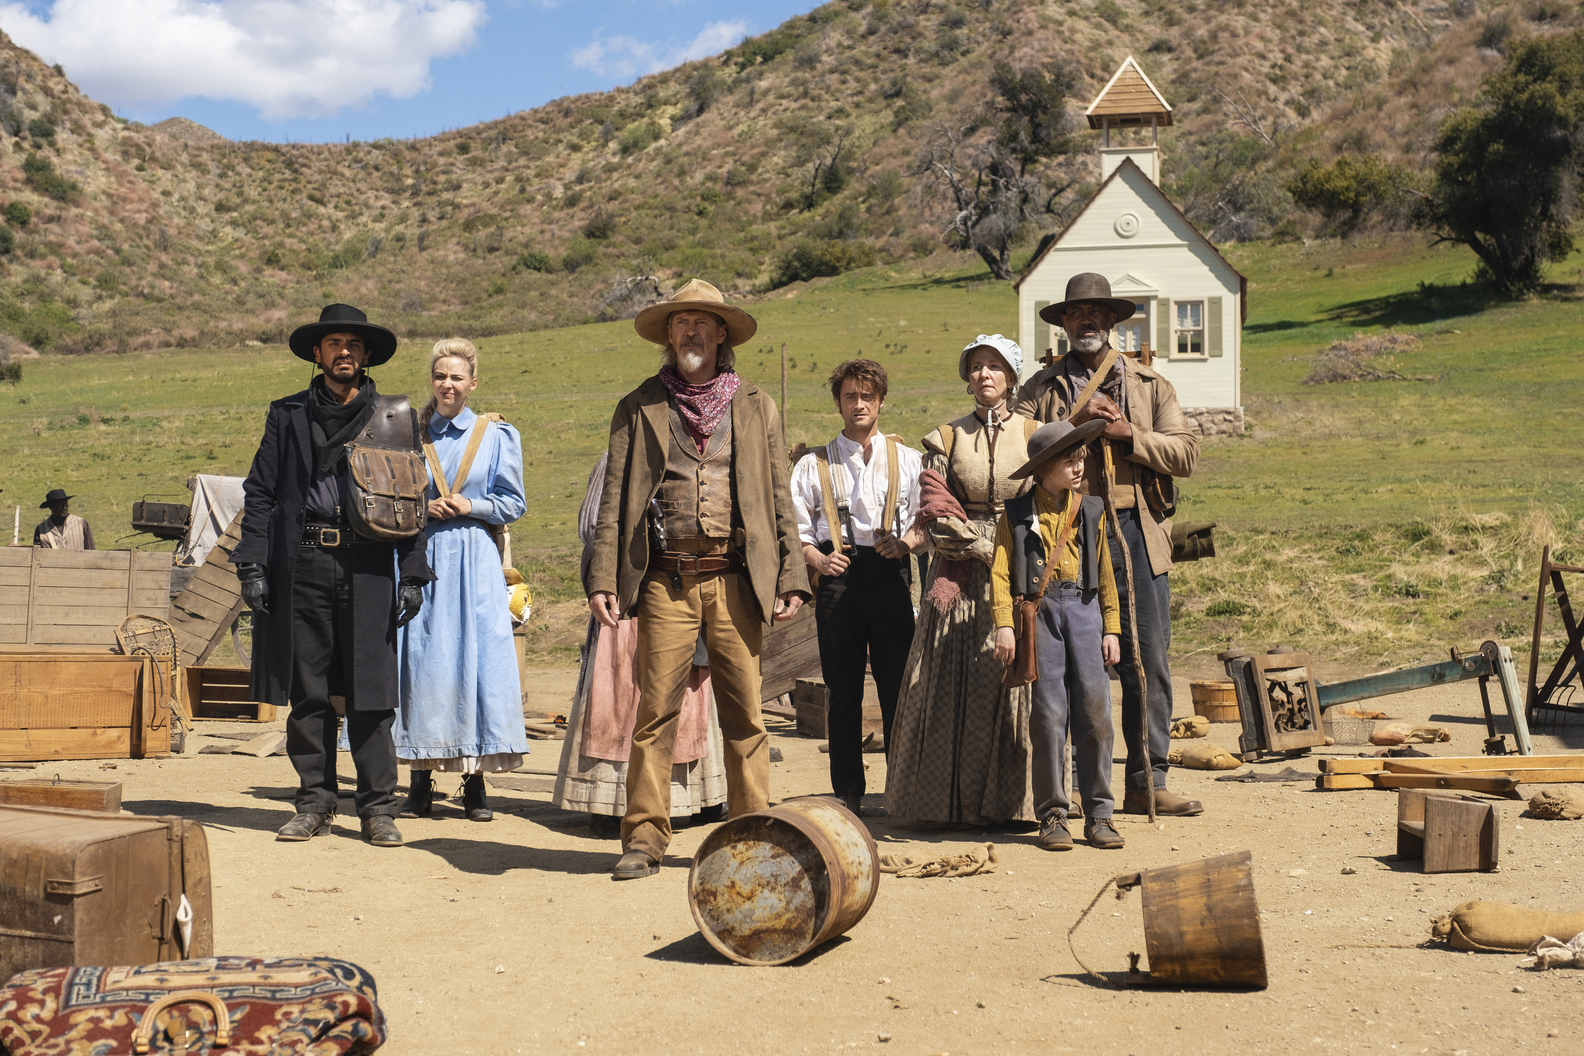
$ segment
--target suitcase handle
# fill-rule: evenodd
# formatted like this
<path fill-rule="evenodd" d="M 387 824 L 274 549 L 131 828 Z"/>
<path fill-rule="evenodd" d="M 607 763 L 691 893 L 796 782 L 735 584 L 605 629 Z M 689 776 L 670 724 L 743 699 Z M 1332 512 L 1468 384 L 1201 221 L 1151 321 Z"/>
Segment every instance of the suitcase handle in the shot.
<path fill-rule="evenodd" d="M 223 1000 L 213 993 L 198 991 L 186 991 L 168 995 L 151 1004 L 144 1013 L 133 1036 L 133 1052 L 139 1056 L 144 1056 L 150 1052 L 152 1034 L 157 1016 L 174 1005 L 196 1002 L 208 1004 L 216 1016 L 216 1032 L 214 1048 L 227 1048 L 230 1043 L 230 1027 L 229 1016 Z"/>

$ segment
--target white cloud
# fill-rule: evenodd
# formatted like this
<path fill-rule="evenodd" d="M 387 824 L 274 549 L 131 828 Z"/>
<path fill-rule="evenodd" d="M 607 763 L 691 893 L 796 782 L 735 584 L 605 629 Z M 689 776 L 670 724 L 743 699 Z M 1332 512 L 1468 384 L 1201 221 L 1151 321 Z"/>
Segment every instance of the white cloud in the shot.
<path fill-rule="evenodd" d="M 747 20 L 710 22 L 686 45 L 665 47 L 623 35 L 600 38 L 571 53 L 569 59 L 572 65 L 604 76 L 625 79 L 641 74 L 657 72 L 718 53 L 736 44 L 748 33 Z"/>
<path fill-rule="evenodd" d="M 405 99 L 429 87 L 429 62 L 470 48 L 485 17 L 484 0 L 55 0 L 46 19 L 33 14 L 23 2 L 0 2 L 0 25 L 17 43 L 39 54 L 45 61 L 62 64 L 73 81 L 95 98 L 113 105 L 146 105 L 195 96 L 251 104 L 267 119 L 328 115 L 366 102 L 378 93 Z"/>

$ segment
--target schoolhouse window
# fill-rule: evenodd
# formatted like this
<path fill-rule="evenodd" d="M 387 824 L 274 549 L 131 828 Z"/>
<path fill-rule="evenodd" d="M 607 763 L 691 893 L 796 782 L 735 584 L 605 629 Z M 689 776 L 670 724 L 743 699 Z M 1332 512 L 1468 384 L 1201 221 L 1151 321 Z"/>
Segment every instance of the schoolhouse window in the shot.
<path fill-rule="evenodd" d="M 1174 356 L 1186 358 L 1201 358 L 1205 356 L 1204 301 L 1175 301 L 1176 319 L 1176 334 Z"/>
<path fill-rule="evenodd" d="M 1130 318 L 1117 325 L 1114 332 L 1113 347 L 1120 352 L 1138 354 L 1149 335 L 1148 314 L 1149 305 L 1144 302 L 1135 302 L 1135 312 Z"/>

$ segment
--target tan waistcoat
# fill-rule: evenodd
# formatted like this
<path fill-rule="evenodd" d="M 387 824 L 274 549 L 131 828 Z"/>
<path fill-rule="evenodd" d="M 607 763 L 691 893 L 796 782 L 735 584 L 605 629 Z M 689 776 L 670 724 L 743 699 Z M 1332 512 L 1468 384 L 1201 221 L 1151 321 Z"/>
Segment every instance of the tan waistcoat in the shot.
<path fill-rule="evenodd" d="M 671 434 L 666 466 L 657 497 L 663 515 L 667 539 L 698 538 L 726 539 L 732 535 L 732 466 L 731 415 L 724 416 L 701 453 L 676 409 L 672 406 L 670 413 Z"/>

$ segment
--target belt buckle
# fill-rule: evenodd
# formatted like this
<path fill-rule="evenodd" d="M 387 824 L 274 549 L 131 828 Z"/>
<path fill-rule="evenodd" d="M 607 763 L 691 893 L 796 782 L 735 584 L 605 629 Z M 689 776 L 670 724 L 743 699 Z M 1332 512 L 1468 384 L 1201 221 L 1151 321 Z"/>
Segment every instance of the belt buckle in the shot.
<path fill-rule="evenodd" d="M 319 528 L 319 546 L 324 547 L 336 548 L 340 547 L 342 543 L 341 536 L 341 530 L 337 528 Z"/>
<path fill-rule="evenodd" d="M 678 565 L 677 572 L 681 574 L 697 577 L 701 575 L 698 554 L 685 554 L 678 557 Z M 684 572 L 684 562 L 689 561 L 690 559 L 692 563 L 692 572 Z"/>

